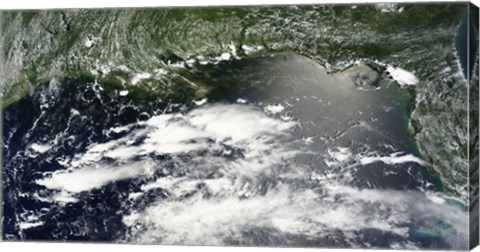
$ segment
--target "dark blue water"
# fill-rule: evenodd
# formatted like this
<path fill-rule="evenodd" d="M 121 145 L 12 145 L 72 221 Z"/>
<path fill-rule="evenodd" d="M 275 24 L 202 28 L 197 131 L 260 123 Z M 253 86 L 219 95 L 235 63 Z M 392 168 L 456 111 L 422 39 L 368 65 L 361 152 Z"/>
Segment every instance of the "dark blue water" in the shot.
<path fill-rule="evenodd" d="M 79 203 L 68 203 L 63 209 L 53 204 L 35 199 L 32 194 L 38 191 L 41 197 L 49 194 L 36 184 L 35 180 L 41 178 L 44 172 L 64 169 L 55 157 L 72 157 L 77 153 L 82 153 L 91 142 L 102 142 L 108 140 L 104 133 L 104 129 L 137 121 L 144 109 L 132 105 L 130 100 L 107 91 L 100 92 L 92 79 L 65 79 L 59 86 L 56 92 L 51 93 L 52 84 L 42 85 L 32 93 L 4 110 L 4 128 L 3 137 L 5 145 L 3 149 L 3 189 L 4 201 L 3 238 L 9 240 L 27 239 L 32 240 L 74 240 L 111 241 L 123 236 L 126 231 L 122 221 L 122 214 L 118 212 L 122 202 L 127 200 L 124 192 L 136 186 L 133 180 L 120 181 L 89 193 L 88 197 L 82 197 Z M 58 148 L 34 157 L 28 156 L 25 152 L 32 143 L 50 142 L 63 133 L 65 137 L 59 137 Z M 18 214 L 32 212 L 40 216 L 45 225 L 20 231 Z M 44 102 L 42 95 L 47 97 L 48 108 L 39 109 Z M 79 111 L 83 118 L 79 116 L 71 118 L 72 109 Z M 43 207 L 48 211 L 41 211 Z"/>
<path fill-rule="evenodd" d="M 462 72 L 464 76 L 467 80 L 470 80 L 471 73 L 473 70 L 475 63 L 478 48 L 477 47 L 477 39 L 478 35 L 474 28 L 472 17 L 467 10 L 464 16 L 460 25 L 458 28 L 456 37 L 455 42 L 457 52 L 460 64 L 462 68 Z"/>

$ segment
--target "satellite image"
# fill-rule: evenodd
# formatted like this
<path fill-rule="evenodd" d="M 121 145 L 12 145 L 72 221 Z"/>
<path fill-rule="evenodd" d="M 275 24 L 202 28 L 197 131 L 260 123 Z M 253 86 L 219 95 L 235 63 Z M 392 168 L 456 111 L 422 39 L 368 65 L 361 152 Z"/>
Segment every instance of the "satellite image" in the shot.
<path fill-rule="evenodd" d="M 427 249 L 466 250 L 478 244 L 478 9 L 468 2 L 418 4 L 386 3 L 371 4 L 216 7 L 20 10 L 0 10 L 0 93 L 2 100 L 2 240 L 7 241 L 70 241 L 145 244 L 347 248 Z"/>

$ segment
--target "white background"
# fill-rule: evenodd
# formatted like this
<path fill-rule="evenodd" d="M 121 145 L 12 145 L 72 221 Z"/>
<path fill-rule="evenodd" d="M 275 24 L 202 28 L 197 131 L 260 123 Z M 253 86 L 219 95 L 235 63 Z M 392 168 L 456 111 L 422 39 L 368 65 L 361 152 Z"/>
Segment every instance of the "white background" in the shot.
<path fill-rule="evenodd" d="M 391 2 L 397 2 L 390 0 L 336 0 L 247 0 L 168 0 L 0 0 L 0 9 L 39 9 L 62 8 L 90 8 L 113 7 L 140 7 L 173 6 L 240 5 L 277 4 L 337 3 Z M 225 247 L 201 247 L 171 246 L 145 245 L 90 244 L 80 243 L 37 243 L 29 242 L 25 243 L 15 242 L 0 242 L 0 252 L 21 252 L 25 251 L 38 252 L 42 251 L 91 252 L 99 251 L 106 252 L 114 251 L 117 252 L 151 252 L 155 251 L 170 252 L 257 252 L 298 252 L 303 251 L 328 252 L 333 250 L 320 249 L 285 248 Z M 335 252 L 362 252 L 367 250 L 334 249 Z M 476 5 L 480 7 L 480 0 L 472 0 Z M 404 0 L 401 2 L 418 2 L 413 0 Z M 473 251 L 480 252 L 478 247 Z M 387 250 L 375 250 L 378 251 L 389 251 Z"/>

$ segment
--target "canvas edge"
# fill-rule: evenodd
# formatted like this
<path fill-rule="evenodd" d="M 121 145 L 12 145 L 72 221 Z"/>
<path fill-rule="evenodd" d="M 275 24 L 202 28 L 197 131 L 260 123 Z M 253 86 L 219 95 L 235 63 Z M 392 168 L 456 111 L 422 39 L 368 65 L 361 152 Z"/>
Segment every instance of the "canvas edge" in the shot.
<path fill-rule="evenodd" d="M 479 127 L 479 55 L 478 51 L 479 45 L 478 33 L 479 23 L 479 9 L 477 6 L 470 2 L 468 8 L 469 22 L 471 22 L 469 36 L 473 36 L 473 39 L 468 39 L 469 57 L 468 63 L 473 62 L 469 59 L 473 57 L 475 61 L 473 68 L 468 65 L 468 70 L 473 69 L 472 73 L 467 73 L 469 84 L 469 167 L 469 207 L 469 249 L 473 249 L 479 245 L 479 163 L 479 141 L 478 137 Z M 470 44 L 473 40 L 474 44 Z"/>

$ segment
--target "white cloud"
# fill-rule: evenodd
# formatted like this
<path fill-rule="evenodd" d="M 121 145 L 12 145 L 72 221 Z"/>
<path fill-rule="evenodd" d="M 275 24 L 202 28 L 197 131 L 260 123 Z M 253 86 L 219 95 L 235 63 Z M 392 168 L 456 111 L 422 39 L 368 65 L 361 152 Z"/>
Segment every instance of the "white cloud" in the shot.
<path fill-rule="evenodd" d="M 284 111 L 285 107 L 281 104 L 276 104 L 278 105 L 269 105 L 264 108 L 267 113 L 273 114 L 282 113 L 280 112 Z"/>
<path fill-rule="evenodd" d="M 142 80 L 145 79 L 151 78 L 153 76 L 149 73 L 137 73 L 131 80 L 131 84 L 134 85 L 135 85 Z"/>
<path fill-rule="evenodd" d="M 412 73 L 406 70 L 399 67 L 394 67 L 389 65 L 386 70 L 390 73 L 391 76 L 398 84 L 403 85 L 414 85 L 418 84 L 419 81 L 417 77 Z"/>
<path fill-rule="evenodd" d="M 124 165 L 114 166 L 103 165 L 101 166 L 91 165 L 93 166 L 87 166 L 69 171 L 70 170 L 63 170 L 54 172 L 50 177 L 44 178 L 36 181 L 37 184 L 42 185 L 50 189 L 64 190 L 68 192 L 77 193 L 101 187 L 114 181 L 135 177 L 139 175 L 144 174 L 148 171 L 151 164 L 144 162 L 135 162 Z"/>
<path fill-rule="evenodd" d="M 393 164 L 407 163 L 410 162 L 417 163 L 421 165 L 428 165 L 428 163 L 421 159 L 411 154 L 405 154 L 401 152 L 395 152 L 397 153 L 393 153 L 388 156 L 364 156 L 360 158 L 360 162 L 363 166 L 364 165 L 377 162 L 383 162 L 383 163 L 392 165 Z"/>

